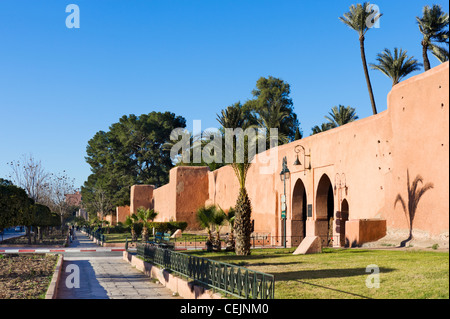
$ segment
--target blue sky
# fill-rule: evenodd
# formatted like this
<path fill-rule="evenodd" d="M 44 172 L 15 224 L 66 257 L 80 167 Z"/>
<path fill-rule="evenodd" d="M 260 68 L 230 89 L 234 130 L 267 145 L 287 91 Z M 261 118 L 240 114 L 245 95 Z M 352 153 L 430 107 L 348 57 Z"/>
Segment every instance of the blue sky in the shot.
<path fill-rule="evenodd" d="M 362 68 L 357 34 L 337 20 L 355 1 L 245 0 L 132 0 L 66 0 L 31 1 L 17 0 L 0 0 L 0 177 L 6 177 L 10 171 L 7 162 L 18 159 L 24 154 L 32 154 L 51 172 L 66 172 L 76 180 L 76 187 L 81 186 L 91 172 L 84 159 L 87 142 L 98 130 L 106 130 L 124 114 L 141 114 L 153 111 L 170 111 L 185 117 L 191 130 L 193 120 L 202 120 L 202 129 L 217 127 L 216 113 L 237 101 L 246 102 L 258 78 L 270 75 L 281 78 L 291 85 L 291 97 L 305 137 L 310 135 L 311 127 L 324 122 L 324 117 L 333 106 L 340 104 L 354 106 L 360 119 L 371 115 L 370 102 Z M 426 5 L 441 4 L 448 13 L 448 1 L 395 0 L 374 1 L 384 15 L 378 29 L 370 29 L 366 37 L 366 54 L 368 62 L 375 62 L 376 54 L 387 48 L 402 47 L 421 62 L 421 38 L 415 19 Z M 378 71 L 369 71 L 379 112 L 386 110 L 386 99 L 392 82 Z M 66 5 L 76 3 L 80 9 L 80 29 L 66 28 Z M 440 62 L 430 56 L 432 67 Z"/>

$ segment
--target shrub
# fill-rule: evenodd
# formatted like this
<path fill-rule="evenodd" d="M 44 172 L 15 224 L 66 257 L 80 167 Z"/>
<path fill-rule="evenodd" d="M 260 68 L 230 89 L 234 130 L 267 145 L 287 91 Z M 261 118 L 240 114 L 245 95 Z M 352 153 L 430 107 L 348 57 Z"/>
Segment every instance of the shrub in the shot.
<path fill-rule="evenodd" d="M 162 232 L 162 233 L 166 232 L 174 233 L 177 229 L 181 229 L 183 231 L 186 229 L 188 224 L 185 222 L 177 222 L 173 221 L 171 222 L 153 222 L 149 223 L 149 229 L 155 228 L 155 232 Z"/>
<path fill-rule="evenodd" d="M 170 228 L 171 226 L 171 231 L 176 231 L 177 229 L 181 229 L 181 231 L 184 231 L 187 227 L 188 226 L 187 222 L 181 222 L 183 221 L 176 222 L 178 221 L 171 221 L 173 222 L 169 222 Z"/>

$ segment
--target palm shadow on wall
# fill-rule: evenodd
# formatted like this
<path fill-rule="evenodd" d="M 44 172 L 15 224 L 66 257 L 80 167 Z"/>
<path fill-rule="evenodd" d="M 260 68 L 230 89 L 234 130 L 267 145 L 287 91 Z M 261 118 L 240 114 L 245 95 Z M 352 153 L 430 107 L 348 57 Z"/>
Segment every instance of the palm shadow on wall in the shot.
<path fill-rule="evenodd" d="M 426 192 L 434 187 L 433 183 L 428 183 L 421 187 L 420 188 L 419 183 L 423 185 L 423 177 L 418 174 L 410 185 L 409 169 L 407 172 L 407 191 L 408 199 L 407 197 L 407 204 L 401 195 L 402 194 L 397 194 L 394 204 L 394 210 L 398 202 L 401 204 L 409 223 L 409 237 L 400 243 L 400 247 L 405 247 L 407 242 L 409 242 L 413 237 L 412 233 L 413 227 L 413 223 L 416 213 L 419 202 L 421 198 Z"/>

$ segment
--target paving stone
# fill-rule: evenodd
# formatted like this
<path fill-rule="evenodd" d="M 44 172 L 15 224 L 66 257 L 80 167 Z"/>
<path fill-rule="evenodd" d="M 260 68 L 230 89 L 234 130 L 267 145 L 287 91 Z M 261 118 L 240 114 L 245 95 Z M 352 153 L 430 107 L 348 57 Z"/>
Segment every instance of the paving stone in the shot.
<path fill-rule="evenodd" d="M 135 299 L 139 298 L 156 299 L 173 299 L 172 291 L 156 283 L 153 283 L 148 277 L 131 266 L 120 257 L 110 256 L 97 257 L 86 252 L 86 256 L 71 257 L 70 255 L 65 255 L 60 282 L 58 288 L 58 299 Z M 73 272 L 66 272 L 65 269 L 70 263 L 78 266 L 80 278 L 79 277 L 80 288 L 70 288 L 66 286 L 66 280 L 69 276 L 73 276 Z M 94 247 L 98 247 L 84 235 L 80 232 L 77 232 L 76 240 L 72 243 L 73 247 L 85 248 Z"/>

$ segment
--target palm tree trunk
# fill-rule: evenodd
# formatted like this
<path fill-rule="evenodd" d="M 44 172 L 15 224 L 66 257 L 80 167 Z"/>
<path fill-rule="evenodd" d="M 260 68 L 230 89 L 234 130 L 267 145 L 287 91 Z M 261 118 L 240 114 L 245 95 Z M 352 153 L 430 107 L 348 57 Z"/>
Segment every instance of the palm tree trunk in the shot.
<path fill-rule="evenodd" d="M 237 255 L 245 256 L 250 255 L 251 251 L 250 252 L 251 245 L 250 238 L 252 230 L 251 217 L 251 205 L 250 200 L 246 191 L 245 187 L 241 188 L 238 199 L 236 205 L 236 214 L 234 228 L 236 232 L 235 247 L 235 251 Z"/>
<path fill-rule="evenodd" d="M 364 36 L 360 36 L 360 45 L 361 55 L 364 71 L 367 84 L 373 112 L 374 115 L 377 114 L 377 111 L 374 97 L 370 79 L 369 75 L 365 53 L 364 42 Z"/>
<path fill-rule="evenodd" d="M 148 241 L 149 236 L 148 229 L 145 225 L 142 230 L 142 239 L 144 243 Z"/>
<path fill-rule="evenodd" d="M 424 39 L 422 42 L 422 44 L 423 50 L 422 50 L 424 65 L 424 70 L 427 71 L 431 68 L 427 53 L 428 49 L 428 45 Z"/>

